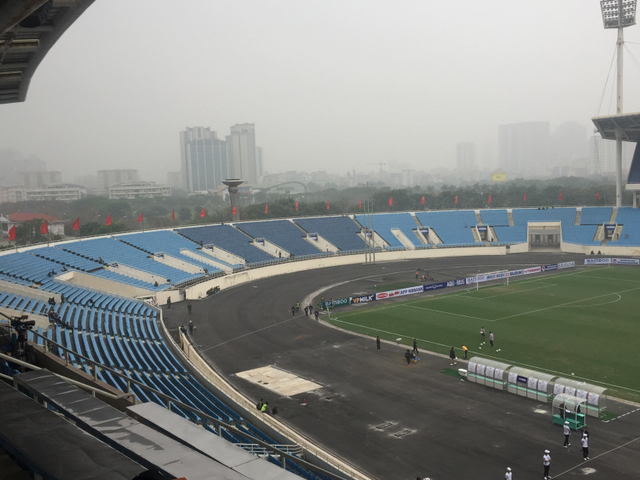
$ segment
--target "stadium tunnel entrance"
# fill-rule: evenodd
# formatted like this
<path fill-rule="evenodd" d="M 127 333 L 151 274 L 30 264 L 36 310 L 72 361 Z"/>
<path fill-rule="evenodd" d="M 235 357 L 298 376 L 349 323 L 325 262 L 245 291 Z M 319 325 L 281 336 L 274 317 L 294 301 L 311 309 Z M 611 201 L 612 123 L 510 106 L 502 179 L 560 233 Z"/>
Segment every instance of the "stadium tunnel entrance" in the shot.
<path fill-rule="evenodd" d="M 529 250 L 546 250 L 560 251 L 561 249 L 562 235 L 561 222 L 528 222 L 528 237 Z"/>

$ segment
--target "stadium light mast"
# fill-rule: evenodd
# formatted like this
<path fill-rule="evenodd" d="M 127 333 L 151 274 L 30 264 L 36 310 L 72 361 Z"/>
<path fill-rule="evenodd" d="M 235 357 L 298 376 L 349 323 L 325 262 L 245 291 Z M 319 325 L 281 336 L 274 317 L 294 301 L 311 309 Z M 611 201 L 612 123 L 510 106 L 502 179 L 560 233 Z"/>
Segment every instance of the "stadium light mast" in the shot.
<path fill-rule="evenodd" d="M 601 7 L 604 29 L 611 29 L 615 28 L 618 30 L 617 41 L 617 115 L 623 114 L 623 47 L 624 43 L 623 28 L 636 24 L 636 12 L 637 0 L 601 0 Z M 619 126 L 616 130 L 616 207 L 622 206 L 622 143 L 623 131 Z"/>

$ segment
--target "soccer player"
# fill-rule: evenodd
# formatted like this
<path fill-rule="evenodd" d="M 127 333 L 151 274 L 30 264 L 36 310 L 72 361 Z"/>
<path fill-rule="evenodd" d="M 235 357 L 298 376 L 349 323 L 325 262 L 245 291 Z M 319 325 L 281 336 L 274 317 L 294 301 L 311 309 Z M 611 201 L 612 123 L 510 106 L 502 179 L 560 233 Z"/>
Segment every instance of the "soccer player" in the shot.
<path fill-rule="evenodd" d="M 452 365 L 457 364 L 455 351 L 453 346 L 452 346 L 449 354 L 450 358 L 450 365 Z"/>
<path fill-rule="evenodd" d="M 505 474 L 505 480 L 512 480 L 512 472 L 510 467 L 507 467 L 507 470 Z"/>
<path fill-rule="evenodd" d="M 489 340 L 490 338 L 490 343 L 491 347 L 494 347 L 494 335 L 490 330 Z"/>
<path fill-rule="evenodd" d="M 484 342 L 485 336 L 485 330 L 483 326 L 482 326 L 480 330 L 481 342 Z"/>

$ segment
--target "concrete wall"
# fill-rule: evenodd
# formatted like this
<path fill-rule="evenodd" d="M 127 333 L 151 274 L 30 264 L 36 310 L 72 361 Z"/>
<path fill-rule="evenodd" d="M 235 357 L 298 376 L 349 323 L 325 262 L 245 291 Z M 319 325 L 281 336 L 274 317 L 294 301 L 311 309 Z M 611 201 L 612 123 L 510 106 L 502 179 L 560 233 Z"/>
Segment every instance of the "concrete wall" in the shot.
<path fill-rule="evenodd" d="M 48 301 L 49 298 L 54 297 L 57 303 L 61 302 L 60 301 L 60 295 L 58 294 L 20 285 L 13 283 L 0 280 L 0 292 L 5 291 L 9 293 L 14 293 L 17 295 L 27 296 L 33 299 Z"/>
<path fill-rule="evenodd" d="M 152 291 L 133 286 L 127 285 L 86 274 L 82 272 L 72 271 L 74 272 L 68 272 L 55 278 L 61 281 L 65 281 L 76 285 L 80 287 L 86 287 L 90 289 L 123 296 L 128 298 L 137 297 L 146 297 L 156 294 Z"/>
<path fill-rule="evenodd" d="M 200 254 L 190 250 L 186 249 L 182 249 L 181 254 L 185 256 L 219 269 L 227 273 L 232 273 L 233 270 L 234 269 L 220 262 L 215 259 L 210 255 Z"/>
<path fill-rule="evenodd" d="M 316 248 L 317 248 L 319 252 L 331 252 L 335 253 L 339 251 L 337 247 L 327 240 L 318 234 L 317 237 L 317 241 L 312 239 L 309 233 L 304 238 L 307 242 L 311 244 Z"/>
<path fill-rule="evenodd" d="M 242 258 L 235 255 L 225 250 L 218 247 L 209 248 L 203 247 L 200 251 L 204 254 L 212 256 L 212 257 L 232 265 L 245 265 L 246 261 Z"/>
<path fill-rule="evenodd" d="M 193 274 L 203 273 L 202 268 L 198 266 L 193 264 L 166 254 L 160 255 L 152 255 L 151 257 L 153 260 L 171 267 L 184 271 L 188 273 Z"/>

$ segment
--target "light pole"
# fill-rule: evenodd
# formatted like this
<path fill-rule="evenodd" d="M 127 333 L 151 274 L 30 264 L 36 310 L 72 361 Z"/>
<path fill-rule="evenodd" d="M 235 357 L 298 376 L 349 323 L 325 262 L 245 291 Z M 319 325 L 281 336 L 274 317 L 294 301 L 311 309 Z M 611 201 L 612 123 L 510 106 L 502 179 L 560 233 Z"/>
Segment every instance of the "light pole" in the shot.
<path fill-rule="evenodd" d="M 624 43 L 623 28 L 636 24 L 636 12 L 637 0 L 601 0 L 601 7 L 604 29 L 617 29 L 617 103 L 616 105 L 617 115 L 623 114 L 623 47 Z M 623 131 L 621 127 L 616 127 L 616 207 L 622 206 L 622 143 Z"/>
<path fill-rule="evenodd" d="M 222 183 L 228 187 L 229 194 L 230 198 L 230 202 L 232 214 L 232 221 L 237 222 L 240 220 L 239 208 L 238 201 L 238 186 L 244 182 L 239 179 L 225 179 Z"/>

